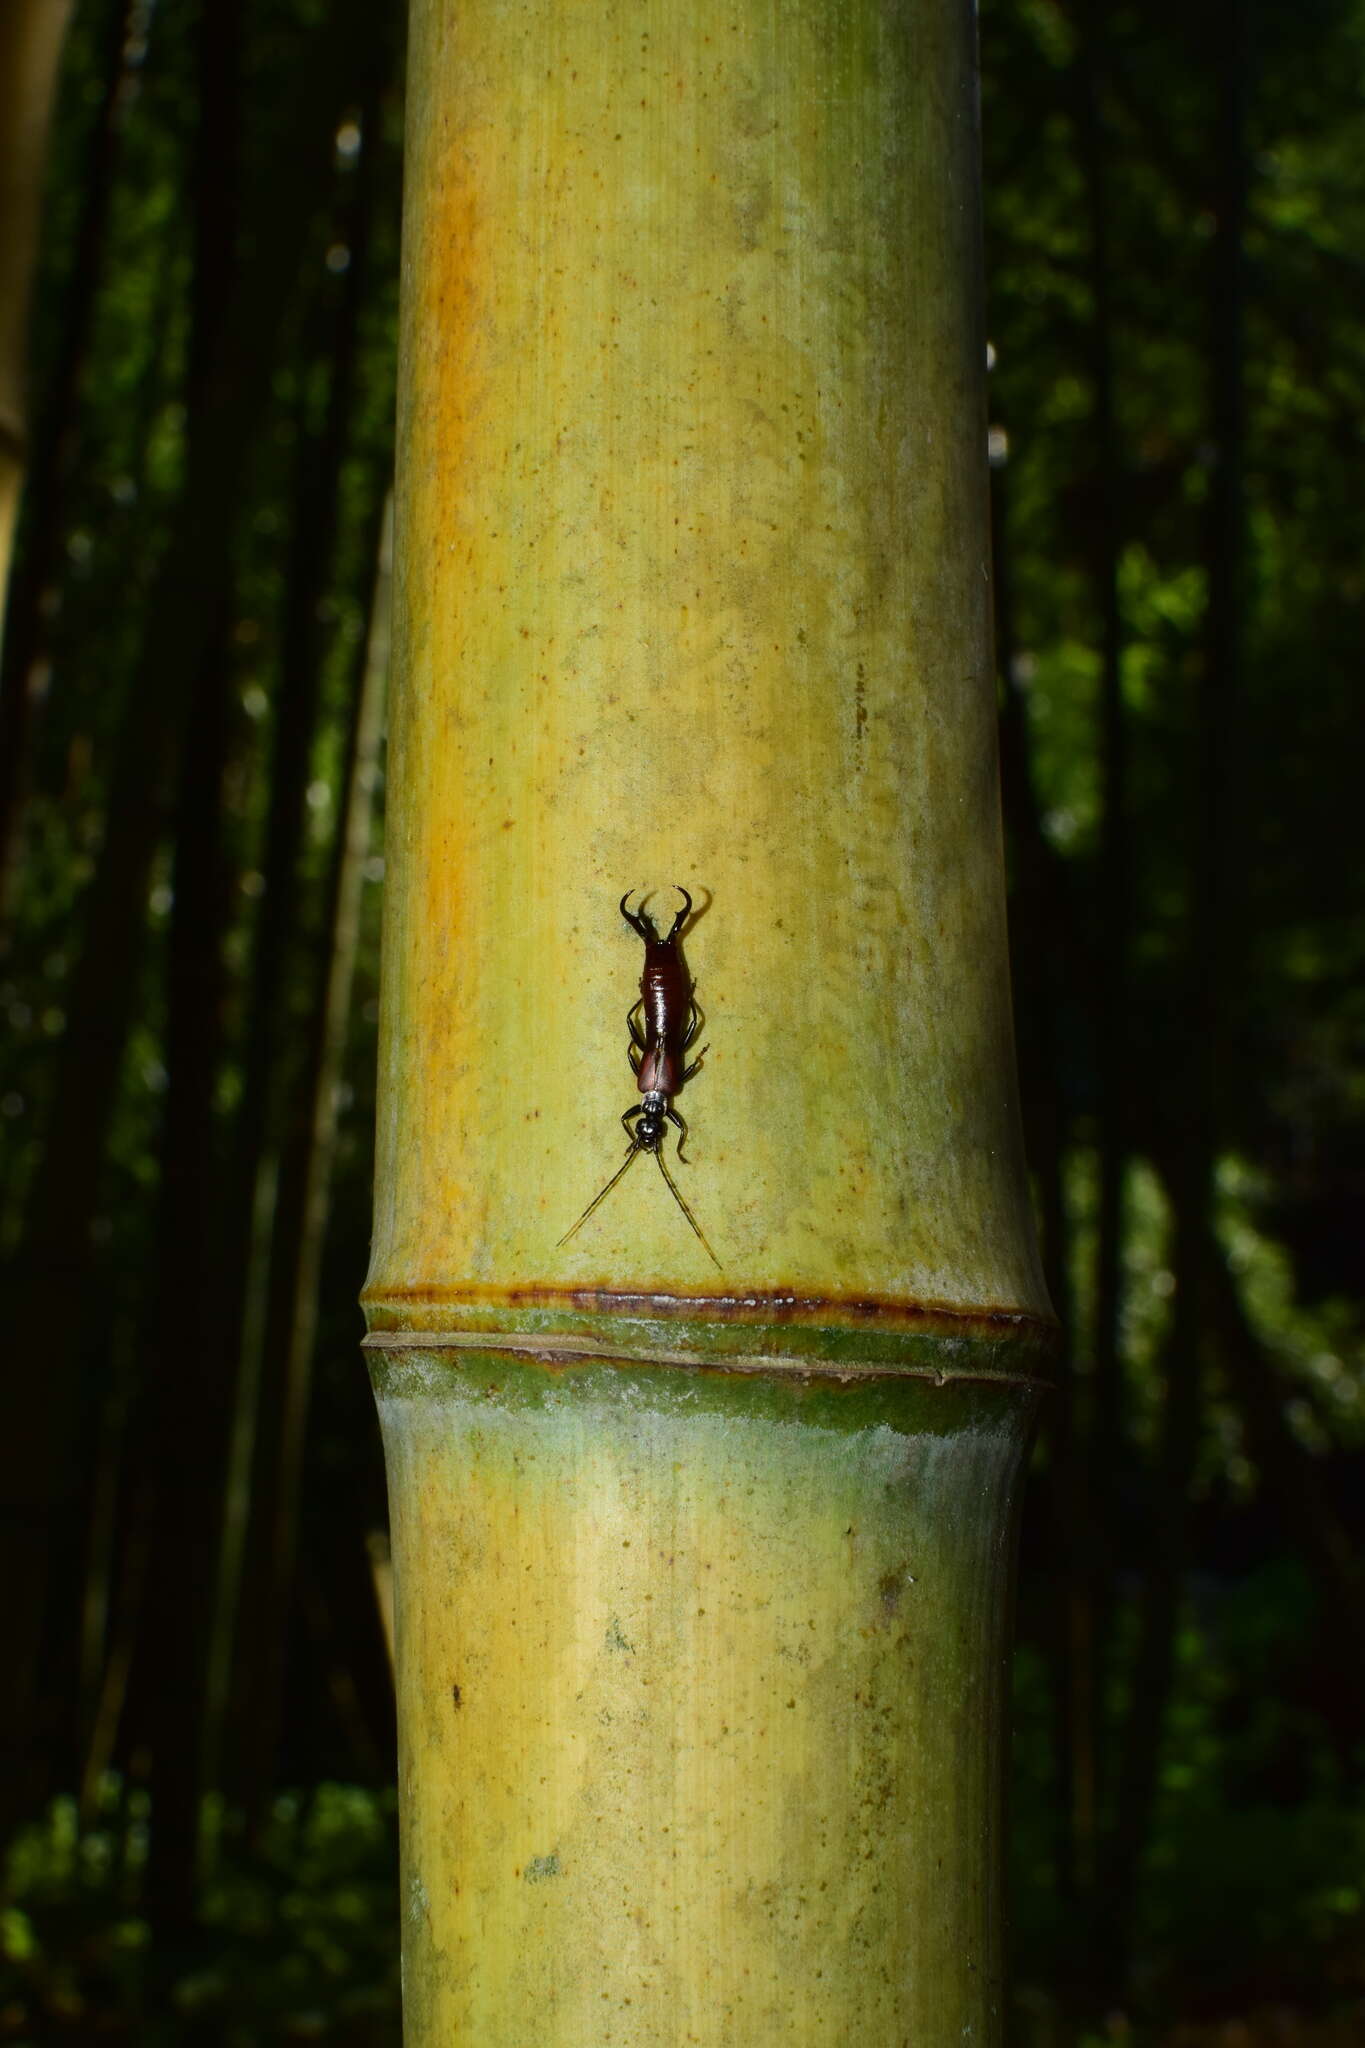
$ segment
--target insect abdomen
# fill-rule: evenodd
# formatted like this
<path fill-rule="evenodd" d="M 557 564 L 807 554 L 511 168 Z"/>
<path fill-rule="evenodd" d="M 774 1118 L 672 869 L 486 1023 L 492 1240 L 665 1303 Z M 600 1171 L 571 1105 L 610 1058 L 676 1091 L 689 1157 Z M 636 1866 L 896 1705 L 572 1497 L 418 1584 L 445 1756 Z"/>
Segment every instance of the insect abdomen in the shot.
<path fill-rule="evenodd" d="M 654 1092 L 672 1096 L 681 1085 L 682 1062 L 680 1057 L 690 1010 L 690 986 L 676 947 L 665 943 L 647 944 L 645 964 L 640 985 L 645 1014 L 645 1050 L 639 1063 L 638 1086 L 641 1094 Z"/>

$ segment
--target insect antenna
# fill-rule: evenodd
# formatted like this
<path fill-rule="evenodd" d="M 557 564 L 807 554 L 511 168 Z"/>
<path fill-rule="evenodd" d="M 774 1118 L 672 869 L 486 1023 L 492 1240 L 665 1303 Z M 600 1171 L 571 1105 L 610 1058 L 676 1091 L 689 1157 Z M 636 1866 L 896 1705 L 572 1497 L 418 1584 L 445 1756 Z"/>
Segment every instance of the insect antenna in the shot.
<path fill-rule="evenodd" d="M 640 1147 L 632 1143 L 623 1162 L 566 1233 L 556 1243 L 560 1247 L 571 1238 L 602 1202 L 624 1175 L 639 1151 Z"/>
<path fill-rule="evenodd" d="M 700 1241 L 719 1272 L 724 1270 L 716 1256 L 691 1210 L 676 1184 L 665 1163 L 661 1148 L 654 1153 L 661 1173 L 675 1200 L 689 1225 Z"/>

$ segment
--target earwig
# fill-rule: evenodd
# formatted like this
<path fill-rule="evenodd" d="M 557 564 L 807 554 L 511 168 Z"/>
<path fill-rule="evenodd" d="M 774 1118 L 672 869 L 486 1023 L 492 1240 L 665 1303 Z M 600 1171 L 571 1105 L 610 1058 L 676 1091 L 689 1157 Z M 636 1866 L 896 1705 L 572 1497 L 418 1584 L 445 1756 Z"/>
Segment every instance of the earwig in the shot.
<path fill-rule="evenodd" d="M 621 1116 L 630 1143 L 624 1161 L 559 1242 L 564 1245 L 607 1197 L 641 1152 L 651 1152 L 680 1211 L 719 1271 L 723 1269 L 665 1162 L 662 1149 L 665 1121 L 679 1129 L 678 1158 L 685 1161 L 686 1124 L 673 1106 L 673 1097 L 696 1072 L 707 1049 L 704 1045 L 690 1064 L 685 1063 L 702 1021 L 677 941 L 693 907 L 689 891 L 676 884 L 683 903 L 666 935 L 661 938 L 642 901 L 638 912 L 628 910 L 630 890 L 621 898 L 620 913 L 645 944 L 639 1000 L 627 1016 L 630 1039 L 627 1055 L 643 1100 Z"/>

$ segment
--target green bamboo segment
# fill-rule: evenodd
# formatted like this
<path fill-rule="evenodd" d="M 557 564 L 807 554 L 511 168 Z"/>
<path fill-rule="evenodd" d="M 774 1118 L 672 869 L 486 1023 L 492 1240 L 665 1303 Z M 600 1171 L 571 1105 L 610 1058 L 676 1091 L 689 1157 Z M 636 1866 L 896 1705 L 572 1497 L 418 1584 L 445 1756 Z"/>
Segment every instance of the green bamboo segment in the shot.
<path fill-rule="evenodd" d="M 869 2044 L 989 2042 L 998 2039 L 1001 1967 L 997 1882 L 1001 1705 L 1013 1485 L 1034 1392 L 910 1381 L 840 1388 L 597 1365 L 558 1372 L 504 1356 L 381 1352 L 377 1382 L 392 1489 L 401 1735 L 406 2028 L 409 2042 L 613 2044 Z"/>
<path fill-rule="evenodd" d="M 1033 1379 L 1046 1374 L 1055 1345 L 1052 1325 L 1020 1317 L 971 1320 L 926 1317 L 907 1325 L 831 1321 L 829 1304 L 821 1304 L 823 1320 L 767 1322 L 732 1316 L 735 1304 L 677 1303 L 616 1293 L 608 1297 L 589 1295 L 578 1310 L 557 1305 L 528 1307 L 499 1300 L 445 1303 L 408 1318 L 401 1326 L 374 1329 L 369 1344 L 393 1350 L 444 1345 L 456 1350 L 505 1349 L 560 1363 L 583 1357 L 743 1371 L 759 1368 L 771 1373 L 833 1372 L 847 1378 L 887 1373 L 944 1379 Z M 704 1321 L 696 1312 L 709 1306 L 723 1311 Z M 433 1335 L 439 1315 L 445 1326 Z"/>
<path fill-rule="evenodd" d="M 405 2020 L 409 2048 L 705 2044 L 987 2048 L 999 2038 L 999 1750 L 1015 1491 L 1052 1330 L 1030 1225 L 1013 1090 L 990 651 L 972 10 L 965 0 L 831 3 L 413 0 L 376 1234 L 366 1302 L 393 1509 L 404 1850 Z M 665 925 L 683 884 L 698 906 L 682 940 L 710 1049 L 678 1100 L 691 1134 L 673 1173 L 724 1267 L 718 1275 L 646 1155 L 566 1244 L 560 1240 L 626 1155 L 619 1116 L 640 1099 L 625 1056 L 643 949 L 616 909 L 623 892 L 651 889 Z"/>

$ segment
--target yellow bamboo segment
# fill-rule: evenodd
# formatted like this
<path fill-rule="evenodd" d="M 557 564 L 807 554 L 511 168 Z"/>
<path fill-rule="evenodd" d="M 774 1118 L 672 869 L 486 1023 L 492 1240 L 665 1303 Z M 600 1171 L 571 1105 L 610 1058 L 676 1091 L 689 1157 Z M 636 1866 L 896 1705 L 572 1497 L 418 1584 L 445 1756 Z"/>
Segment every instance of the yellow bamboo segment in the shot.
<path fill-rule="evenodd" d="M 370 1302 L 419 1318 L 430 1298 L 527 1287 L 709 1292 L 714 1272 L 646 1160 L 566 1247 L 556 1243 L 624 1153 L 619 1114 L 637 1099 L 625 1052 L 642 951 L 615 908 L 624 889 L 689 887 L 703 908 L 684 941 L 711 1050 L 680 1104 L 694 1134 L 679 1180 L 738 1291 L 1047 1313 L 1023 1203 L 1005 959 L 990 641 L 972 13 L 963 0 L 844 5 L 416 0 L 412 31 L 397 574 L 399 692 L 390 739 L 399 817 L 390 827 L 378 1191 Z"/>

